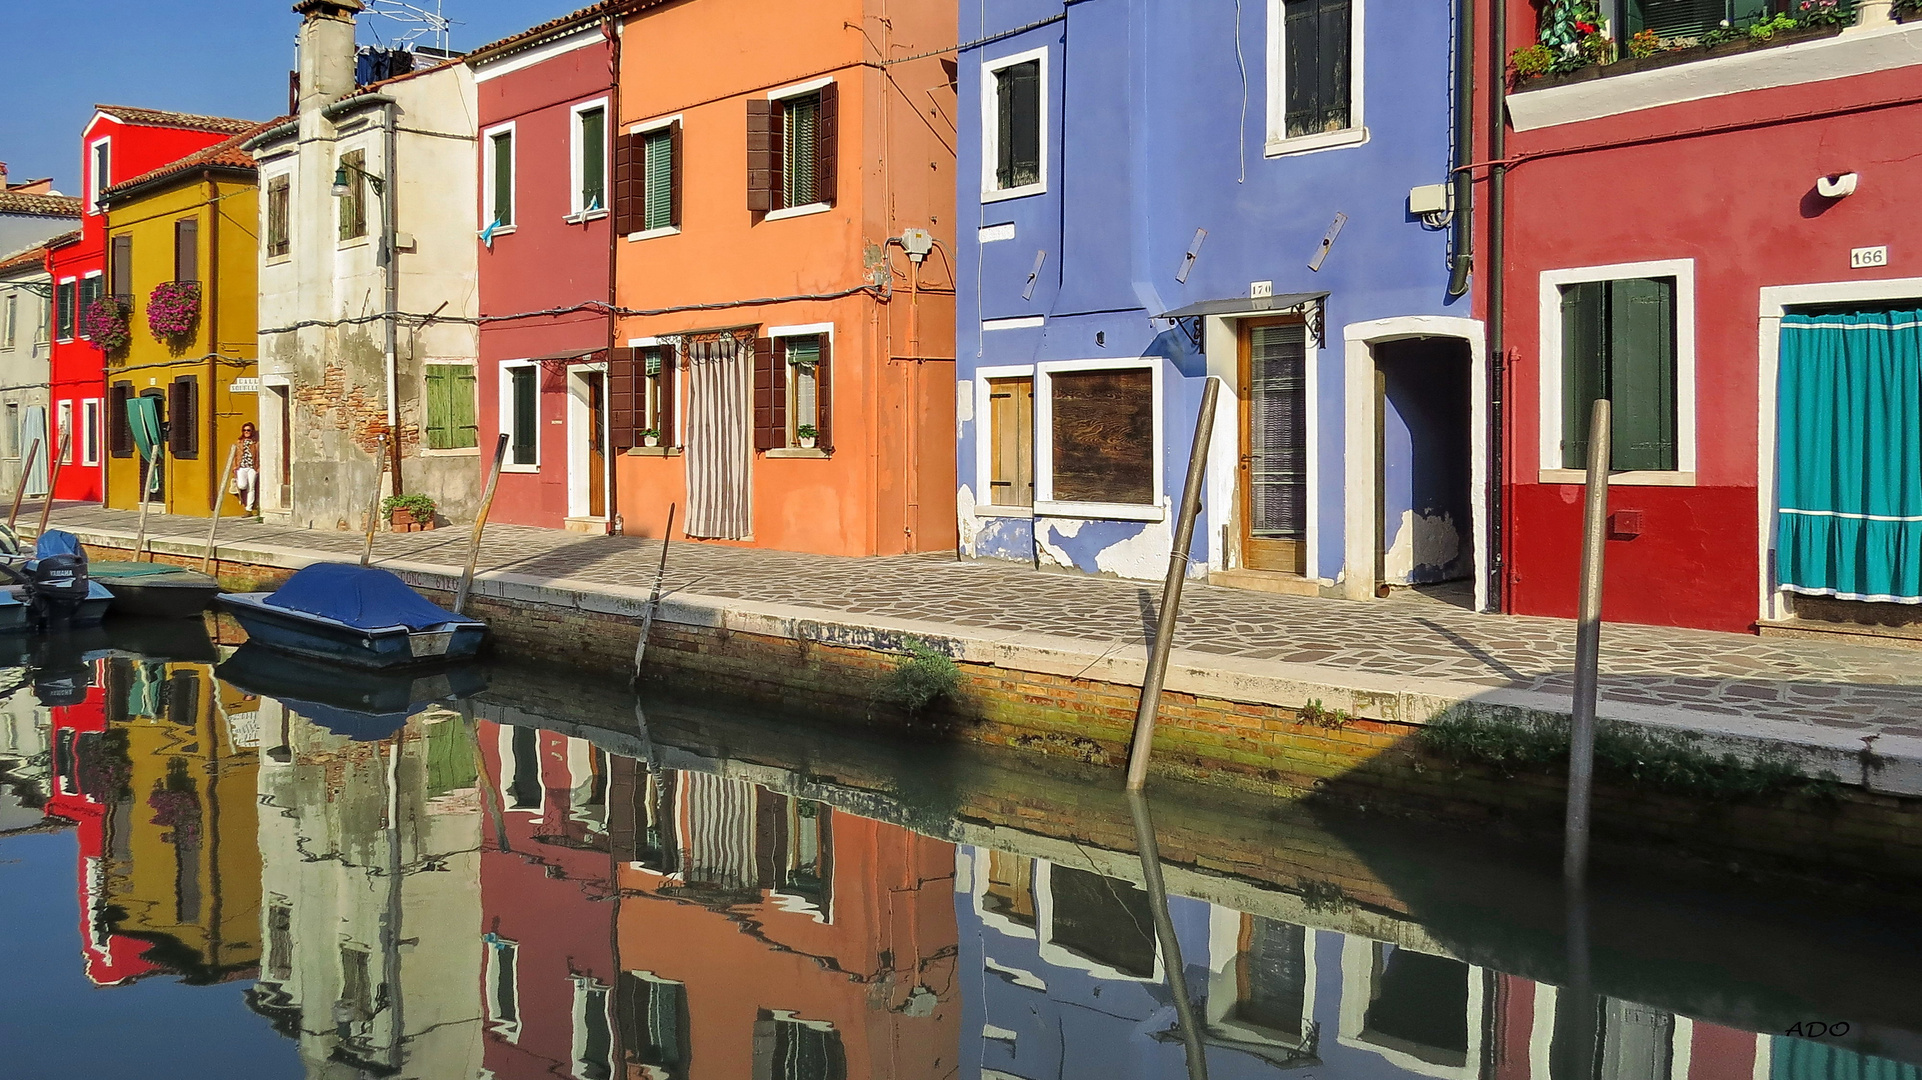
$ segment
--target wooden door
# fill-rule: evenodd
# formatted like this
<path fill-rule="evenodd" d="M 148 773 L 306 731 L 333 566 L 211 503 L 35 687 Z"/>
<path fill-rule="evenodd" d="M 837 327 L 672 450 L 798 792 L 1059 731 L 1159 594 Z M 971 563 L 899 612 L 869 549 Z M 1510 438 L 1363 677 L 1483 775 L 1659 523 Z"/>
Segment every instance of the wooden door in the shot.
<path fill-rule="evenodd" d="M 588 372 L 586 376 L 587 403 L 589 411 L 587 459 L 588 477 L 588 517 L 606 517 L 606 477 L 607 469 L 605 409 L 606 405 L 605 374 L 598 372 Z"/>
<path fill-rule="evenodd" d="M 1242 564 L 1247 568 L 1304 574 L 1307 509 L 1306 370 L 1306 327 L 1298 320 L 1243 321 L 1239 343 L 1240 392 L 1238 489 L 1240 493 Z"/>

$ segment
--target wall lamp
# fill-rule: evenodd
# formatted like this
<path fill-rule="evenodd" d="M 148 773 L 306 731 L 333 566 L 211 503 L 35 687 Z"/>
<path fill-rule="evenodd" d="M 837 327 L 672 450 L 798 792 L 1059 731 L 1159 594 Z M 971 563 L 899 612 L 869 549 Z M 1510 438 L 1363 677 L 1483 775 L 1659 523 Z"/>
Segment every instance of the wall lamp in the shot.
<path fill-rule="evenodd" d="M 376 197 L 383 196 L 384 184 L 382 178 L 369 173 L 359 167 L 343 161 L 337 166 L 332 185 L 332 195 L 337 198 L 345 198 L 351 194 L 349 175 L 350 170 L 361 178 L 367 181 Z"/>

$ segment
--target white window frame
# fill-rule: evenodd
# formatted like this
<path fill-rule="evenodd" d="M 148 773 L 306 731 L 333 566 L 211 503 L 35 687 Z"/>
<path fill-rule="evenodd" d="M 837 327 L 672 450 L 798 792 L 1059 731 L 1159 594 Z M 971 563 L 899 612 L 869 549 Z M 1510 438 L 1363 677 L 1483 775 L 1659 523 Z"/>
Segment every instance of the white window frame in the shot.
<path fill-rule="evenodd" d="M 1350 125 L 1343 130 L 1290 137 L 1286 134 L 1286 63 L 1285 0 L 1269 0 L 1267 36 L 1267 107 L 1265 156 L 1272 157 L 1311 152 L 1363 144 L 1369 140 L 1364 111 L 1365 63 L 1365 0 L 1351 0 L 1350 85 Z"/>
<path fill-rule="evenodd" d="M 1291 1039 L 1275 1031 L 1228 1018 L 1230 1012 L 1239 1002 L 1238 980 L 1242 956 L 1239 944 L 1243 918 L 1265 918 L 1269 917 L 1211 904 L 1209 914 L 1209 980 L 1205 1006 L 1208 1029 L 1225 1033 L 1237 1040 L 1260 1045 L 1273 1045 L 1295 1050 L 1302 1049 L 1306 1040 L 1301 1037 L 1315 1018 L 1318 942 L 1316 928 L 1296 923 L 1304 935 L 1304 993 L 1302 1027 Z M 1286 923 L 1287 919 L 1269 918 L 1271 922 Z"/>
<path fill-rule="evenodd" d="M 92 216 L 100 213 L 99 199 L 102 192 L 111 185 L 112 162 L 113 156 L 111 136 L 103 136 L 90 141 L 88 145 L 86 194 L 87 198 L 87 212 Z"/>
<path fill-rule="evenodd" d="M 50 312 L 50 333 L 58 343 L 69 343 L 79 338 L 79 316 L 78 307 L 80 292 L 79 278 L 75 276 L 68 276 L 58 279 L 49 302 L 50 306 L 57 305 L 59 298 L 59 287 L 69 285 L 73 286 L 73 302 L 76 309 L 73 313 L 71 334 L 63 337 L 58 335 L 58 311 Z"/>
<path fill-rule="evenodd" d="M 1035 364 L 978 367 L 973 374 L 973 397 L 975 446 L 974 461 L 974 516 L 979 517 L 1005 517 L 1031 518 L 1035 515 L 1033 507 L 1004 506 L 991 504 L 993 425 L 991 407 L 991 380 L 1027 379 L 1033 382 L 1036 374 Z M 1034 465 L 1038 468 L 1039 442 L 1030 441 L 1036 448 Z M 1032 437 L 1037 440 L 1040 434 L 1036 430 Z"/>
<path fill-rule="evenodd" d="M 13 350 L 16 346 L 18 328 L 19 296 L 17 290 L 9 289 L 3 301 L 3 314 L 0 314 L 0 349 Z"/>
<path fill-rule="evenodd" d="M 589 1017 L 588 1001 L 590 993 L 599 992 L 604 996 L 602 1018 L 606 1024 L 610 1037 L 609 1047 L 610 1059 L 618 1037 L 614 1015 L 615 993 L 614 989 L 589 975 L 577 974 L 569 977 L 573 986 L 572 1035 L 571 1045 L 572 1061 L 571 1075 L 577 1078 L 585 1078 L 589 1066 L 611 1064 L 611 1062 L 593 1062 L 586 1059 L 588 1032 L 585 1024 Z"/>
<path fill-rule="evenodd" d="M 982 62 L 981 66 L 982 168 L 981 202 L 989 203 L 1047 193 L 1051 160 L 1050 147 L 1051 111 L 1049 107 L 1051 90 L 1049 49 L 1046 46 Z M 1039 182 L 1003 189 L 997 186 L 999 119 L 996 75 L 1002 70 L 1032 60 L 1039 60 Z"/>
<path fill-rule="evenodd" d="M 492 233 L 496 237 L 514 233 L 522 216 L 519 204 L 520 187 L 518 179 L 518 161 L 520 146 L 515 121 L 487 128 L 482 134 L 481 144 L 482 160 L 482 202 L 478 212 L 478 228 L 484 232 L 493 220 L 492 212 L 495 204 L 496 172 L 494 158 L 496 137 L 502 134 L 511 135 L 509 209 L 514 221 L 502 225 Z"/>
<path fill-rule="evenodd" d="M 295 246 L 295 227 L 294 214 L 298 205 L 296 173 L 291 168 L 261 176 L 257 191 L 260 211 L 259 235 L 263 262 L 268 265 L 278 265 L 292 260 Z M 273 182 L 285 179 L 288 196 L 288 212 L 286 224 L 288 235 L 288 252 L 283 255 L 269 255 L 270 247 L 268 242 L 270 234 L 271 194 Z"/>
<path fill-rule="evenodd" d="M 1160 522 L 1168 518 L 1168 501 L 1165 491 L 1165 455 L 1162 451 L 1165 438 L 1165 377 L 1163 360 L 1156 357 L 1047 361 L 1035 364 L 1035 456 L 1034 469 L 1035 497 L 1032 516 Z M 1152 374 L 1153 415 L 1153 504 L 1121 504 L 1058 500 L 1054 499 L 1052 397 L 1052 377 L 1060 373 L 1148 369 Z"/>
<path fill-rule="evenodd" d="M 576 223 L 597 219 L 608 214 L 612 193 L 612 169 L 613 139 L 616 128 L 607 96 L 597 99 L 580 102 L 570 107 L 570 168 L 569 221 Z M 602 205 L 597 209 L 589 209 L 582 201 L 582 188 L 585 178 L 584 141 L 582 115 L 597 108 L 601 110 L 603 119 Z M 516 197 L 519 191 L 516 176 Z M 518 205 L 515 213 L 518 220 Z"/>
<path fill-rule="evenodd" d="M 109 295 L 104 278 L 105 274 L 104 270 L 91 270 L 83 273 L 75 286 L 75 300 L 76 308 L 74 322 L 74 340 L 92 340 L 81 330 L 80 323 L 85 312 L 80 307 L 86 282 L 96 279 L 101 279 L 101 298 Z"/>
<path fill-rule="evenodd" d="M 55 427 L 49 437 L 55 456 L 50 458 L 63 465 L 72 464 L 74 448 L 72 437 L 74 426 L 74 399 L 61 399 L 55 403 Z M 61 453 L 62 440 L 66 440 L 65 453 Z"/>
<path fill-rule="evenodd" d="M 4 444 L 0 446 L 7 460 L 20 460 L 24 452 L 23 444 L 25 404 L 18 400 L 10 400 L 0 404 L 0 414 L 5 417 L 3 424 L 0 428 L 0 439 L 4 439 Z"/>
<path fill-rule="evenodd" d="M 683 114 L 676 114 L 630 125 L 628 132 L 632 135 L 647 135 L 670 127 L 676 123 L 682 123 L 685 131 Z M 679 234 L 683 228 L 678 225 L 670 225 L 665 227 L 644 230 L 627 234 L 626 239 L 630 241 L 638 241 Z M 645 171 L 645 152 L 643 147 L 640 168 Z M 648 344 L 655 344 L 659 340 L 650 338 Z M 642 217 L 645 221 L 645 207 L 643 207 Z"/>
<path fill-rule="evenodd" d="M 543 419 L 540 407 L 541 390 L 540 385 L 541 364 L 529 359 L 499 361 L 497 380 L 497 403 L 499 414 L 499 431 L 509 435 L 509 452 L 502 465 L 502 472 L 519 473 L 537 473 L 540 469 L 542 454 L 541 428 Z M 535 373 L 535 429 L 533 444 L 535 461 L 531 464 L 519 463 L 512 460 L 512 445 L 515 432 L 513 425 L 513 393 L 511 372 L 518 369 L 532 369 Z"/>
<path fill-rule="evenodd" d="M 815 93 L 837 82 L 833 77 L 827 77 L 770 91 L 767 95 L 769 101 L 782 101 Z M 818 201 L 808 204 L 771 211 L 762 216 L 764 221 L 774 221 L 827 212 L 833 207 L 833 203 Z M 783 174 L 776 178 L 778 183 L 785 184 L 787 163 L 783 155 Z M 818 151 L 818 131 L 817 127 L 817 155 Z M 784 137 L 779 132 L 775 137 Z"/>
<path fill-rule="evenodd" d="M 1004 915 L 988 910 L 984 904 L 990 877 L 992 851 L 987 847 L 970 846 L 965 849 L 968 853 L 970 874 L 969 893 L 975 915 L 984 926 L 991 927 L 1004 936 L 1028 940 L 1037 940 L 1039 932 L 1039 891 L 1035 886 L 1036 874 L 1043 860 L 1034 859 L 1035 866 L 1029 877 L 1036 907 L 1036 927 L 1026 927 Z M 1016 858 L 1025 857 L 1008 852 L 1001 853 Z"/>
<path fill-rule="evenodd" d="M 678 361 L 679 355 L 678 339 L 673 337 L 648 336 L 628 339 L 627 344 L 630 348 L 639 349 L 654 347 L 667 347 L 669 352 L 662 362 Z M 673 414 L 673 432 L 685 432 L 680 385 L 682 380 L 677 378 L 669 381 L 669 399 L 662 402 L 662 407 Z"/>
<path fill-rule="evenodd" d="M 1609 485 L 1691 487 L 1697 484 L 1696 290 L 1694 259 L 1673 259 L 1551 270 L 1540 273 L 1539 311 L 1540 369 L 1538 484 L 1577 484 L 1585 482 L 1585 470 L 1560 468 L 1563 433 L 1562 370 L 1563 360 L 1562 287 L 1575 284 L 1638 278 L 1672 278 L 1676 281 L 1675 328 L 1677 469 L 1673 470 L 1643 470 L 1611 472 Z"/>
<path fill-rule="evenodd" d="M 81 400 L 80 417 L 80 431 L 81 463 L 86 466 L 97 466 L 101 464 L 101 426 L 103 398 L 87 398 Z"/>
<path fill-rule="evenodd" d="M 510 1043 L 518 1043 L 524 1017 L 518 992 L 521 970 L 518 954 L 519 943 L 490 933 L 483 936 L 483 983 L 488 1029 Z M 498 955 L 501 951 L 515 953 L 516 962 L 513 967 L 514 981 L 504 989 L 512 995 L 514 1019 L 510 1021 L 500 1019 L 502 1002 L 506 1001 L 499 983 Z"/>
<path fill-rule="evenodd" d="M 767 327 L 765 333 L 770 340 L 778 343 L 785 338 L 803 336 L 821 336 L 827 344 L 829 357 L 828 388 L 831 409 L 835 400 L 833 394 L 834 378 L 837 367 L 834 349 L 834 322 L 819 322 L 815 323 Z M 812 456 L 825 453 L 825 448 L 802 448 L 795 442 L 784 447 L 762 453 L 783 457 L 782 450 L 791 455 Z M 792 384 L 784 349 L 780 355 L 784 376 L 782 392 L 787 395 L 786 405 L 792 405 Z M 817 403 L 820 392 L 817 385 Z"/>
<path fill-rule="evenodd" d="M 1342 937 L 1341 968 L 1337 1037 L 1339 1045 L 1373 1054 L 1411 1074 L 1443 1080 L 1476 1080 L 1481 1074 L 1484 1041 L 1485 969 L 1434 948 L 1415 948 L 1395 942 L 1379 942 L 1363 936 L 1351 934 Z M 1464 963 L 1467 983 L 1466 1024 L 1468 1041 L 1464 1066 L 1454 1067 L 1432 1063 L 1400 1049 L 1389 1047 L 1364 1038 L 1366 1012 L 1374 997 L 1374 950 L 1380 944 Z"/>
<path fill-rule="evenodd" d="M 1054 941 L 1055 903 L 1052 886 L 1053 864 L 1044 859 L 1036 859 L 1032 877 L 1037 917 L 1038 952 L 1044 962 L 1059 967 L 1087 972 L 1097 978 L 1113 981 L 1147 984 L 1159 984 L 1165 981 L 1164 958 L 1159 939 L 1150 930 L 1149 938 L 1154 950 L 1153 972 L 1147 977 L 1133 975 L 1081 955 Z M 1139 890 L 1140 885 L 1126 879 L 1112 879 Z M 1092 868 L 1072 867 L 1083 872 L 1106 876 Z"/>

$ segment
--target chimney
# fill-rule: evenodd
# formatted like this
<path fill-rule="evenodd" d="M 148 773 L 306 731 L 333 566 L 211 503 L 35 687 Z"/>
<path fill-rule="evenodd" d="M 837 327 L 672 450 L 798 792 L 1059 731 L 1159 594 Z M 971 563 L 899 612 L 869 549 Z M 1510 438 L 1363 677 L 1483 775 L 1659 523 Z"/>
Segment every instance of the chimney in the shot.
<path fill-rule="evenodd" d="M 355 16 L 364 9 L 360 0 L 300 0 L 292 9 L 305 18 L 299 33 L 298 101 L 302 112 L 320 107 L 352 91 L 355 85 Z"/>
<path fill-rule="evenodd" d="M 8 191 L 9 187 L 7 180 L 8 170 L 5 162 L 0 162 L 0 192 Z"/>

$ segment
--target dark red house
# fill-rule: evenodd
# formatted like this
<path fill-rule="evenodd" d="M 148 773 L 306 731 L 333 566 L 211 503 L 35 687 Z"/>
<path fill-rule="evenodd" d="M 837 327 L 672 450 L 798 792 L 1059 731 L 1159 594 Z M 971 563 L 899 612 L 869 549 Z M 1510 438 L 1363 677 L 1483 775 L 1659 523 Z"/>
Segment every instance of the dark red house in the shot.
<path fill-rule="evenodd" d="M 1605 619 L 1723 630 L 1840 629 L 1922 616 L 1922 424 L 1915 397 L 1867 388 L 1878 379 L 1915 384 L 1922 303 L 1922 220 L 1912 210 L 1922 167 L 1911 149 L 1922 137 L 1922 22 L 1893 22 L 1887 2 L 1812 6 L 1768 0 L 1678 4 L 1644 0 L 1506 0 L 1476 6 L 1480 53 L 1476 186 L 1478 306 L 1488 318 L 1503 407 L 1500 527 L 1504 610 L 1568 617 L 1576 608 L 1587 413 L 1592 398 L 1609 397 L 1615 409 Z M 1505 80 L 1509 89 L 1491 111 L 1488 89 Z"/>
<path fill-rule="evenodd" d="M 507 522 L 605 533 L 618 512 L 613 496 L 607 434 L 612 238 L 610 217 L 615 72 L 613 27 L 599 4 L 478 50 L 467 58 L 477 80 L 480 116 L 481 204 L 478 208 L 480 309 L 483 320 L 476 369 L 478 445 L 485 468 L 501 433 L 510 439 L 492 516 Z"/>
<path fill-rule="evenodd" d="M 142 175 L 256 126 L 250 121 L 113 105 L 98 105 L 82 137 L 82 216 L 79 240 L 50 250 L 47 263 L 55 292 L 53 341 L 50 352 L 50 440 L 58 448 L 65 433 L 71 433 L 71 445 L 61 467 L 54 494 L 61 499 L 100 500 L 104 493 L 104 354 L 86 338 L 81 316 L 91 301 L 118 292 L 105 253 L 106 218 L 99 205 L 98 194 L 118 181 Z"/>

